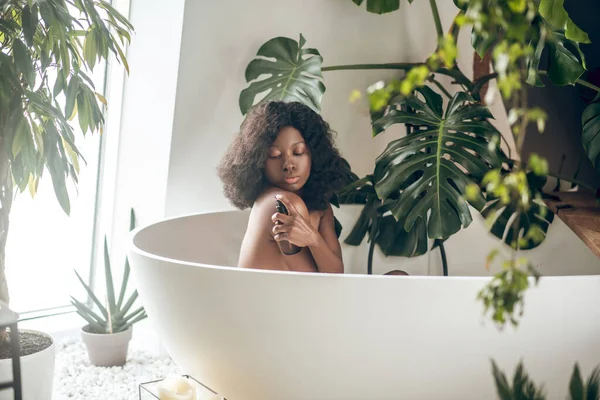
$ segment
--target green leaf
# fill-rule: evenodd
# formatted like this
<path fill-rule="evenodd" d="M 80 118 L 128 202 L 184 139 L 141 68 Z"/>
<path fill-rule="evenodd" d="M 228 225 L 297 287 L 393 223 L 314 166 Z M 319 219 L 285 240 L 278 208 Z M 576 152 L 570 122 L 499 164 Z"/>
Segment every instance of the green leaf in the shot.
<path fill-rule="evenodd" d="M 108 2 L 104 0 L 100 0 L 98 3 L 99 6 L 107 11 L 109 15 L 115 18 L 128 29 L 132 32 L 134 28 L 128 20 Z"/>
<path fill-rule="evenodd" d="M 124 317 L 123 316 L 123 321 L 126 322 L 127 322 L 132 319 L 135 318 L 141 314 L 144 313 L 144 307 L 142 306 L 140 307 L 134 311 L 133 311 L 128 315 Z"/>
<path fill-rule="evenodd" d="M 15 128 L 15 132 L 12 143 L 12 149 L 11 147 L 13 157 L 16 157 L 27 143 L 27 135 L 30 135 L 30 128 L 25 118 L 21 116 Z"/>
<path fill-rule="evenodd" d="M 70 202 L 66 186 L 65 178 L 66 174 L 66 170 L 64 166 L 56 155 L 51 161 L 51 165 L 49 165 L 49 171 L 51 175 L 53 186 L 55 193 L 57 199 L 60 205 L 64 212 L 68 215 L 70 214 Z"/>
<path fill-rule="evenodd" d="M 564 7 L 564 0 L 541 0 L 539 6 L 540 15 L 551 25 L 555 28 L 561 30 L 565 30 L 566 38 L 581 43 L 591 43 L 588 34 L 582 30 L 572 21 Z"/>
<path fill-rule="evenodd" d="M 578 364 L 575 364 L 572 374 L 569 386 L 570 400 L 586 400 L 584 394 L 584 387 L 581 375 L 579 369 Z"/>
<path fill-rule="evenodd" d="M 482 60 L 488 49 L 493 45 L 497 38 L 497 35 L 490 34 L 486 37 L 479 35 L 473 30 L 472 31 L 471 38 L 471 42 L 472 46 L 475 50 L 479 56 Z"/>
<path fill-rule="evenodd" d="M 90 308 L 86 306 L 86 305 L 72 297 L 71 298 L 71 303 L 75 306 L 77 310 L 80 315 L 85 314 L 92 318 L 94 322 L 99 324 L 100 325 L 105 324 L 107 320 L 105 320 L 99 316 Z"/>
<path fill-rule="evenodd" d="M 135 229 L 136 224 L 136 220 L 135 213 L 133 208 L 131 208 L 130 211 L 130 218 L 129 231 L 131 231 L 134 229 Z"/>
<path fill-rule="evenodd" d="M 96 56 L 97 52 L 95 38 L 95 30 L 91 30 L 87 32 L 84 41 L 84 57 L 91 71 L 94 67 L 96 62 Z"/>
<path fill-rule="evenodd" d="M 586 152 L 597 172 L 600 172 L 600 94 L 598 94 L 596 98 L 587 106 L 582 115 L 582 143 Z"/>
<path fill-rule="evenodd" d="M 542 54 L 545 47 L 545 40 L 538 40 L 533 56 L 530 59 L 528 65 L 528 75 L 526 81 L 530 85 L 539 87 L 543 87 L 544 85 L 539 76 L 538 72 Z"/>
<path fill-rule="evenodd" d="M 512 391 L 505 375 L 498 367 L 493 359 L 492 361 L 493 374 L 496 385 L 498 395 L 501 400 L 513 400 Z"/>
<path fill-rule="evenodd" d="M 592 372 L 588 380 L 586 387 L 586 400 L 600 400 L 600 367 L 596 367 Z"/>
<path fill-rule="evenodd" d="M 53 89 L 53 95 L 55 98 L 64 90 L 67 85 L 65 80 L 63 74 L 59 73 L 56 78 L 56 80 Z"/>
<path fill-rule="evenodd" d="M 525 242 L 520 244 L 519 249 L 523 250 L 527 250 L 535 248 L 543 242 L 550 226 L 554 219 L 554 213 L 548 209 L 543 201 L 532 201 L 528 210 L 519 212 L 518 214 L 514 204 L 503 205 L 500 200 L 488 193 L 487 197 L 488 201 L 485 206 L 481 211 L 482 216 L 488 221 L 490 230 L 493 235 L 502 240 L 509 246 L 517 239 L 513 228 L 515 223 L 514 219 L 519 215 L 519 230 L 523 232 L 523 240 Z M 541 190 L 546 182 L 545 178 L 541 179 L 533 174 L 533 172 L 529 172 L 527 176 L 529 187 L 532 193 L 532 198 L 541 197 Z M 542 237 L 532 236 L 526 236 L 531 228 Z"/>
<path fill-rule="evenodd" d="M 548 75 L 551 81 L 557 85 L 574 85 L 577 80 L 585 72 L 583 55 L 580 50 L 578 43 L 568 40 L 563 33 L 557 31 L 553 32 L 549 32 L 546 42 L 549 57 L 548 64 Z M 581 58 L 574 54 L 572 50 L 577 51 Z"/>
<path fill-rule="evenodd" d="M 104 317 L 106 319 L 108 318 L 108 314 L 106 309 L 96 296 L 89 286 L 85 283 L 79 274 L 75 271 L 76 275 L 78 279 L 84 287 L 86 291 L 92 300 L 96 305 L 97 306 Z"/>
<path fill-rule="evenodd" d="M 366 235 L 369 229 L 371 220 L 370 215 L 372 205 L 370 204 L 364 206 L 361 212 L 351 231 L 348 235 L 344 241 L 344 243 L 354 246 L 358 246 L 362 241 Z"/>
<path fill-rule="evenodd" d="M 391 210 L 396 219 L 406 218 L 404 228 L 409 233 L 419 217 L 426 223 L 428 238 L 445 239 L 471 223 L 472 219 L 465 196 L 466 186 L 482 178 L 489 169 L 499 167 L 504 159 L 499 147 L 489 144 L 493 140 L 497 140 L 499 133 L 487 120 L 491 115 L 486 107 L 473 103 L 471 95 L 459 91 L 449 103 L 444 118 L 439 114 L 435 99 L 424 96 L 425 102 L 413 96 L 406 98 L 406 102 L 416 113 L 410 113 L 394 108 L 374 124 L 374 130 L 382 130 L 395 123 L 410 123 L 417 126 L 418 130 L 407 136 L 390 142 L 385 151 L 377 158 L 374 176 L 376 182 L 375 188 L 379 197 L 384 200 L 394 193 L 401 193 Z M 485 201 L 479 190 L 469 203 L 480 211 Z"/>
<path fill-rule="evenodd" d="M 318 79 L 322 77 L 321 70 L 322 58 L 316 49 L 304 49 L 305 39 L 300 34 L 300 43 L 288 38 L 278 37 L 270 40 L 261 46 L 257 54 L 258 58 L 252 60 L 246 69 L 245 76 L 247 82 L 251 82 L 264 74 L 270 75 L 267 78 L 253 82 L 239 94 L 239 104 L 241 112 L 245 115 L 254 104 L 258 96 L 263 93 L 267 93 L 263 100 L 296 101 L 302 102 L 317 112 L 320 110 L 322 96 L 325 91 L 325 85 Z"/>
<path fill-rule="evenodd" d="M 127 256 L 126 259 L 123 277 L 121 285 L 121 287 L 116 309 L 120 310 L 123 303 L 124 298 L 130 273 L 130 267 Z"/>
<path fill-rule="evenodd" d="M 15 39 L 13 43 L 14 56 L 16 65 L 22 73 L 29 87 L 33 87 L 35 84 L 35 72 L 33 62 L 26 46 L 19 39 Z"/>
<path fill-rule="evenodd" d="M 379 233 L 376 237 L 376 241 L 385 256 L 392 256 L 415 257 L 425 254 L 428 250 L 428 244 L 427 231 L 423 219 L 418 219 L 410 231 L 405 231 L 405 218 L 401 218 L 397 221 L 393 216 L 389 215 L 382 218 L 378 225 Z"/>
<path fill-rule="evenodd" d="M 28 5 L 24 7 L 23 6 L 21 18 L 22 20 L 23 33 L 25 40 L 28 46 L 32 46 L 33 42 L 33 38 L 35 31 L 35 27 L 37 24 L 37 20 L 32 20 L 31 6 Z"/>
<path fill-rule="evenodd" d="M 114 43 L 116 49 L 119 56 L 118 58 L 123 64 L 128 74 L 130 73 L 129 67 L 126 56 L 125 55 L 121 47 L 116 43 Z"/>
<path fill-rule="evenodd" d="M 89 324 L 100 332 L 104 332 L 105 331 L 105 327 L 97 323 L 94 318 L 93 319 L 85 309 L 81 309 L 79 305 L 76 303 L 72 301 L 71 304 L 75 307 L 78 314 L 89 323 Z"/>
<path fill-rule="evenodd" d="M 107 295 L 108 304 L 110 309 L 113 316 L 116 311 L 116 307 L 114 287 L 111 268 L 107 240 L 105 236 L 104 241 L 104 256 L 105 276 L 105 280 Z"/>
<path fill-rule="evenodd" d="M 66 96 L 65 115 L 70 121 L 74 116 L 75 104 L 79 90 L 79 80 L 77 76 L 73 76 L 69 82 L 65 95 Z"/>
<path fill-rule="evenodd" d="M 122 309 L 118 310 L 116 314 L 114 314 L 113 318 L 118 319 L 123 318 L 129 310 L 134 303 L 138 296 L 138 292 L 136 289 L 129 298 L 127 302 L 125 304 Z"/>
<path fill-rule="evenodd" d="M 147 314 L 144 312 L 132 321 L 128 323 L 119 330 L 122 331 L 126 331 L 129 327 L 138 322 L 146 318 L 147 318 Z"/>
<path fill-rule="evenodd" d="M 367 0 L 366 4 L 367 11 L 373 13 L 378 14 L 382 14 L 387 13 L 398 10 L 400 6 L 400 0 Z M 352 0 L 356 5 L 360 6 L 365 0 Z M 410 4 L 413 0 L 409 0 Z"/>

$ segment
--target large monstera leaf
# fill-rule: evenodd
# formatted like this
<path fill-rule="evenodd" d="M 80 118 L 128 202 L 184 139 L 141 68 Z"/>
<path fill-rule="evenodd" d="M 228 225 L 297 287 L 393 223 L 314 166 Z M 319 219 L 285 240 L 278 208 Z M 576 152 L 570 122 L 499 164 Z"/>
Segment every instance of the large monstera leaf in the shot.
<path fill-rule="evenodd" d="M 290 38 L 278 37 L 270 40 L 261 46 L 255 59 L 250 62 L 245 71 L 245 77 L 247 82 L 255 81 L 240 93 L 239 104 L 241 112 L 245 115 L 255 103 L 257 97 L 263 93 L 267 93 L 263 101 L 277 100 L 282 101 L 296 101 L 301 102 L 318 112 L 320 112 L 321 100 L 326 88 L 319 78 L 322 78 L 321 68 L 322 64 L 322 58 L 316 49 L 304 48 L 306 41 L 301 34 L 299 43 Z M 256 81 L 261 75 L 268 75 L 266 78 Z"/>
<path fill-rule="evenodd" d="M 368 175 L 344 188 L 338 195 L 339 202 L 343 204 L 363 204 L 364 206 L 357 220 L 348 236 L 344 239 L 344 243 L 355 246 L 360 245 L 368 233 L 370 240 L 374 240 L 385 256 L 392 256 L 415 257 L 425 254 L 428 249 L 428 241 L 425 224 L 419 220 L 409 232 L 404 229 L 405 219 L 397 220 L 388 213 L 398 195 L 392 196 L 384 202 L 380 201 L 376 194 L 372 175 Z"/>
<path fill-rule="evenodd" d="M 569 16 L 564 6 L 564 0 L 540 0 L 539 8 L 539 12 L 548 23 L 557 29 L 564 29 L 566 38 L 579 43 L 591 43 L 588 34 L 578 27 Z"/>
<path fill-rule="evenodd" d="M 387 13 L 398 10 L 400 6 L 400 0 L 367 0 L 366 5 L 367 11 L 378 14 L 382 14 Z M 352 0 L 356 5 L 360 6 L 365 0 Z M 410 4 L 414 0 L 408 0 Z"/>
<path fill-rule="evenodd" d="M 374 175 L 376 192 L 383 201 L 395 193 L 400 193 L 390 210 L 397 220 L 405 219 L 404 230 L 411 231 L 418 219 L 426 222 L 428 238 L 445 239 L 471 223 L 472 219 L 468 204 L 480 211 L 486 202 L 480 191 L 467 203 L 464 195 L 468 184 L 480 182 L 486 172 L 492 168 L 499 168 L 505 157 L 496 145 L 499 141 L 499 132 L 486 120 L 493 117 L 486 107 L 475 103 L 472 97 L 464 92 L 458 92 L 450 101 L 444 114 L 441 97 L 428 87 L 418 88 L 423 100 L 416 96 L 398 97 L 391 102 L 396 105 L 407 104 L 416 113 L 410 113 L 392 107 L 389 113 L 374 123 L 374 132 L 380 132 L 395 123 L 413 124 L 417 130 L 408 136 L 392 141 L 378 158 Z"/>
<path fill-rule="evenodd" d="M 512 245 L 515 239 L 514 223 L 518 224 L 520 233 L 523 237 L 522 244 L 518 247 L 522 250 L 532 249 L 541 244 L 554 218 L 554 213 L 548 209 L 544 202 L 541 200 L 542 188 L 546 182 L 546 178 L 541 178 L 537 176 L 532 172 L 527 173 L 527 179 L 529 187 L 534 199 L 531 203 L 528 211 L 517 214 L 517 210 L 513 204 L 503 205 L 499 198 L 488 197 L 488 202 L 480 213 L 486 220 L 490 228 L 490 232 L 510 246 Z M 542 240 L 536 240 L 535 237 L 529 237 L 525 235 L 535 224 L 543 234 Z M 514 221 L 518 214 L 520 221 Z"/>
<path fill-rule="evenodd" d="M 541 32 L 546 32 L 546 35 L 537 35 L 530 43 L 534 51 L 529 63 L 528 83 L 537 86 L 544 86 L 538 76 L 539 67 L 544 50 L 547 49 L 548 67 L 548 76 L 554 85 L 574 85 L 585 71 L 586 67 L 585 57 L 579 46 L 580 43 L 590 43 L 589 36 L 571 20 L 564 9 L 563 0 L 542 0 L 539 7 L 540 17 L 536 18 L 533 25 Z"/>
<path fill-rule="evenodd" d="M 600 93 L 594 100 L 594 101 L 587 106 L 582 116 L 583 130 L 582 142 L 588 156 L 597 171 L 600 172 Z"/>

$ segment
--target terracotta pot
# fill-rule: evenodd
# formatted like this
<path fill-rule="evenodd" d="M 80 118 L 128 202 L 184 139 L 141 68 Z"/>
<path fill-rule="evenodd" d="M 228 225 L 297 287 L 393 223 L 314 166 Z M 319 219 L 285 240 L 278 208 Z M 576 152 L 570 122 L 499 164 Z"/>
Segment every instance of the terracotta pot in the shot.
<path fill-rule="evenodd" d="M 132 337 L 132 326 L 125 331 L 111 334 L 101 334 L 88 332 L 87 324 L 81 331 L 83 341 L 86 346 L 91 364 L 98 366 L 121 366 L 125 364 L 129 342 Z"/>
<path fill-rule="evenodd" d="M 20 334 L 28 332 L 46 336 L 52 340 L 52 344 L 48 347 L 35 353 L 20 357 L 21 374 L 22 390 L 23 400 L 47 400 L 52 398 L 54 368 L 55 356 L 55 341 L 51 336 L 43 332 L 33 330 L 19 329 Z M 12 366 L 12 360 L 9 358 L 0 360 L 0 382 L 5 382 L 12 381 L 13 377 Z M 0 400 L 13 400 L 14 396 L 12 388 L 0 391 Z"/>

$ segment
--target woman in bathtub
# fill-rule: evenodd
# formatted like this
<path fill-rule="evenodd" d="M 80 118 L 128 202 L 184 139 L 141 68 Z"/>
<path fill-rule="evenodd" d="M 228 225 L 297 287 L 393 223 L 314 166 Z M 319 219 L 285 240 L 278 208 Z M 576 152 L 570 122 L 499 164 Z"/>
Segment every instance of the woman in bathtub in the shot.
<path fill-rule="evenodd" d="M 344 185 L 344 171 L 341 157 L 334 145 L 332 134 L 328 124 L 315 112 L 301 103 L 265 102 L 254 107 L 249 113 L 219 166 L 219 175 L 224 184 L 224 192 L 233 205 L 241 209 L 252 207 L 247 228 L 240 252 L 239 267 L 310 272 L 344 273 L 340 244 L 335 231 L 333 210 L 328 201 L 333 192 Z M 276 211 L 277 199 L 283 203 L 289 215 Z M 290 255 L 283 254 L 288 248 L 295 247 L 298 252 Z"/>

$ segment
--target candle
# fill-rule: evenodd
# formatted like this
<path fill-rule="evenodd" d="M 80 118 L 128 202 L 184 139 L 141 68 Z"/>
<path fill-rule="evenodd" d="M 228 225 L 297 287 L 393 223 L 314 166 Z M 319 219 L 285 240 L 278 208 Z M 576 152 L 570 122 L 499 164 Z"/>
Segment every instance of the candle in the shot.
<path fill-rule="evenodd" d="M 158 392 L 160 400 L 196 400 L 196 386 L 195 382 L 180 376 L 172 376 L 165 379 L 158 384 Z"/>

